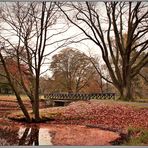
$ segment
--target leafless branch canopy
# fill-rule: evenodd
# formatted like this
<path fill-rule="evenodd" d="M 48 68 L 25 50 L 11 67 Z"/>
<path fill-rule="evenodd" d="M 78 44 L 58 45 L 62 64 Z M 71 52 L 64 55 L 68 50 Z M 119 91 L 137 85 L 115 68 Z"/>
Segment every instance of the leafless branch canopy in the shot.
<path fill-rule="evenodd" d="M 132 84 L 129 84 L 134 77 L 139 73 L 141 69 L 148 61 L 148 55 L 147 51 L 148 43 L 148 4 L 144 2 L 72 2 L 66 4 L 68 5 L 62 7 L 57 2 L 57 5 L 64 14 L 67 19 L 84 33 L 86 37 L 93 41 L 100 49 L 102 54 L 103 59 L 107 67 L 114 85 L 120 92 L 122 94 L 124 93 L 121 91 L 125 89 L 123 88 L 130 89 L 126 88 Z M 73 8 L 74 15 L 71 15 L 71 13 L 66 11 L 69 7 L 69 11 Z M 140 57 L 144 54 L 143 58 Z M 125 93 L 129 91 L 125 91 Z"/>

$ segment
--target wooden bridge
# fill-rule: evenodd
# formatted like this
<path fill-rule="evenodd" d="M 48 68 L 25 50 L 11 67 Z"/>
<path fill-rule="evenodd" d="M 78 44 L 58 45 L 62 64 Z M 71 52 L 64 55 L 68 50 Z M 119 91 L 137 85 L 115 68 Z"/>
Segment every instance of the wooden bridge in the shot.
<path fill-rule="evenodd" d="M 46 101 L 47 106 L 64 106 L 72 102 L 81 100 L 86 101 L 92 99 L 101 99 L 99 100 L 103 99 L 101 100 L 108 99 L 113 99 L 114 101 L 115 97 L 115 93 L 93 93 L 89 94 L 79 93 L 52 93 L 48 94 L 45 94 L 44 97 Z"/>

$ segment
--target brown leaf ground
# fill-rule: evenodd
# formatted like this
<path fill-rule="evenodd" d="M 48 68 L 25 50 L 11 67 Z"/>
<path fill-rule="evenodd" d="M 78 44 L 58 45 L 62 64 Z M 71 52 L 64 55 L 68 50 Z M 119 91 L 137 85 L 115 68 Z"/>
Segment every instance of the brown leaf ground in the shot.
<path fill-rule="evenodd" d="M 53 109 L 48 109 L 48 112 L 52 112 L 57 110 L 57 112 L 61 112 L 61 114 L 57 116 L 55 121 L 52 122 L 54 123 L 75 124 L 86 125 L 92 125 L 99 126 L 97 125 L 113 128 L 120 128 L 118 129 L 125 128 L 133 127 L 138 128 L 148 128 L 148 108 L 139 108 L 127 105 L 128 104 L 114 103 L 110 103 L 103 101 L 96 101 L 92 100 L 94 101 L 90 101 L 84 102 L 85 101 L 74 102 L 72 103 L 68 106 L 61 109 L 61 110 L 57 108 Z"/>
<path fill-rule="evenodd" d="M 53 142 L 56 145 L 110 145 L 109 141 L 110 142 L 118 137 L 118 135 L 106 133 L 104 139 L 100 139 L 101 143 L 98 143 L 98 139 L 94 139 L 93 134 L 98 137 L 102 131 L 95 127 L 100 127 L 114 129 L 122 130 L 125 129 L 125 132 L 129 127 L 136 128 L 143 128 L 148 129 L 148 109 L 147 104 L 138 104 L 130 102 L 131 103 L 127 103 L 112 101 L 106 101 L 92 100 L 90 101 L 82 101 L 74 102 L 65 107 L 61 107 L 45 108 L 45 102 L 41 102 L 41 116 L 49 117 L 52 113 L 57 116 L 54 116 L 54 121 L 50 121 L 43 124 L 41 122 L 40 126 L 46 127 L 50 129 L 53 125 L 55 127 L 55 131 L 59 134 L 54 135 Z M 18 127 L 23 123 L 18 123 L 7 119 L 8 115 L 13 113 L 15 116 L 15 112 L 20 110 L 15 99 L 10 97 L 6 98 L 7 97 L 0 97 L 0 129 L 6 126 L 9 127 L 15 126 Z M 25 99 L 24 102 L 28 109 L 31 108 L 29 100 Z M 92 132 L 92 136 L 90 135 L 89 136 L 92 140 L 89 141 L 86 135 L 90 134 L 89 128 L 90 126 L 95 128 L 90 128 Z M 83 126 L 75 129 L 75 125 Z M 82 141 L 79 141 L 80 137 L 84 137 Z M 59 127 L 56 127 L 55 124 L 60 125 Z M 69 134 L 69 137 L 65 136 Z M 75 138 L 76 135 L 79 138 Z M 62 124 L 64 126 L 61 128 Z M 63 138 L 63 134 L 65 135 Z"/>
<path fill-rule="evenodd" d="M 136 106 L 137 104 L 132 102 L 128 103 L 119 102 L 113 101 L 108 101 L 92 100 L 90 101 L 83 101 L 73 102 L 67 106 L 63 107 L 57 107 L 41 109 L 41 115 L 43 115 L 48 117 L 51 113 L 56 114 L 58 115 L 54 117 L 56 121 L 52 121 L 52 123 L 73 124 L 88 125 L 101 126 L 113 128 L 118 128 L 139 127 L 148 128 L 148 107 L 146 108 L 144 103 L 145 107 L 141 107 L 140 105 L 144 106 L 143 105 L 142 103 L 138 103 L 139 106 Z M 14 97 L 9 96 L 1 97 L 0 95 L 0 118 L 7 118 L 8 115 L 14 113 L 14 115 L 16 111 L 20 111 L 18 104 Z M 24 98 L 24 102 L 28 109 L 32 108 L 31 107 L 29 100 L 25 99 Z M 41 108 L 45 108 L 45 104 L 46 103 L 42 102 L 40 104 Z"/>

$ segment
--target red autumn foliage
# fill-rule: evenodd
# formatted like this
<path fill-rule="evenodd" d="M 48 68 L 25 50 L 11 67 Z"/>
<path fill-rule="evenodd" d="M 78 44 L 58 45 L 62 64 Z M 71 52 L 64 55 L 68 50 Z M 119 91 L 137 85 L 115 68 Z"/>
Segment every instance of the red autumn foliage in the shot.
<path fill-rule="evenodd" d="M 9 72 L 13 78 L 15 80 L 19 82 L 21 78 L 20 76 L 22 76 L 24 83 L 26 86 L 29 84 L 29 76 L 28 78 L 29 74 L 28 76 L 29 73 L 27 73 L 28 70 L 26 65 L 24 64 L 20 64 L 21 74 L 19 71 L 18 65 L 16 61 L 12 59 L 7 59 L 6 61 L 6 65 Z"/>

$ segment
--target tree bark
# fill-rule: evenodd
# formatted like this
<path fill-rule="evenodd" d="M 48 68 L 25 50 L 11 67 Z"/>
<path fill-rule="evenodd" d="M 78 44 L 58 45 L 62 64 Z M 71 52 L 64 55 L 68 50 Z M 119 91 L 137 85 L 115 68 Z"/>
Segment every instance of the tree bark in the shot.
<path fill-rule="evenodd" d="M 127 84 L 118 89 L 120 93 L 120 95 L 119 99 L 123 100 L 124 101 L 133 101 L 133 97 L 131 84 L 131 80 L 127 80 L 129 81 L 126 83 Z"/>
<path fill-rule="evenodd" d="M 40 75 L 36 76 L 36 80 L 34 81 L 36 81 L 35 90 L 35 96 L 34 107 L 32 108 L 34 108 L 35 122 L 39 122 L 40 121 L 39 108 L 39 76 Z"/>
<path fill-rule="evenodd" d="M 19 105 L 27 121 L 27 122 L 31 122 L 31 119 L 27 110 L 23 103 L 21 98 L 18 94 L 18 92 L 17 94 L 15 90 L 14 89 L 16 97 Z M 13 88 L 12 87 L 12 89 L 13 89 Z"/>

